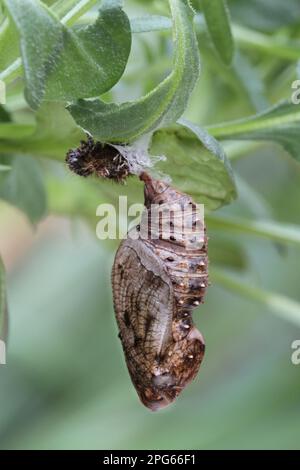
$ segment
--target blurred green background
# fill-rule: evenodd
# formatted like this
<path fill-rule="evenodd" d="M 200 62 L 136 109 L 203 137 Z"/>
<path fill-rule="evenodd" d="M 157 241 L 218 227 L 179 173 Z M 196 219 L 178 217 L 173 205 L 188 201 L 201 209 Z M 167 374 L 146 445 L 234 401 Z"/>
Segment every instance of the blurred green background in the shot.
<path fill-rule="evenodd" d="M 300 448 L 300 368 L 291 363 L 291 343 L 300 337 L 300 327 L 284 319 L 284 312 L 275 314 L 264 305 L 238 295 L 213 282 L 203 306 L 194 311 L 194 320 L 206 339 L 207 349 L 205 359 L 197 378 L 168 409 L 153 414 L 140 404 L 127 372 L 113 312 L 110 275 L 116 245 L 97 240 L 95 232 L 97 221 L 96 206 L 106 200 L 105 191 L 113 195 L 116 187 L 110 183 L 79 181 L 79 177 L 69 174 L 62 163 L 42 159 L 41 170 L 47 184 L 48 216 L 33 228 L 23 214 L 3 201 L 0 206 L 0 249 L 8 272 L 8 296 L 10 316 L 7 366 L 0 366 L 0 448 L 5 449 L 229 449 Z M 238 74 L 220 64 L 213 52 L 208 39 L 199 38 L 202 61 L 202 74 L 186 114 L 187 118 L 202 125 L 243 117 L 291 95 L 291 82 L 296 79 L 296 60 L 278 56 L 275 50 L 262 51 L 250 42 L 237 40 Z M 242 143 L 225 145 L 232 162 L 240 197 L 232 204 L 217 212 L 225 217 L 233 215 L 251 219 L 266 217 L 279 222 L 300 225 L 300 171 L 294 160 L 277 145 L 265 144 L 253 149 Z M 299 276 L 300 248 L 253 237 L 211 230 L 208 226 L 211 245 L 225 238 L 241 256 L 235 270 L 227 266 L 227 272 L 234 273 L 248 285 L 281 294 L 300 302 Z M 133 99 L 149 90 L 165 76 L 170 65 L 172 52 L 170 32 L 134 34 L 132 52 L 124 77 L 109 95 L 118 101 Z M 300 1 L 229 1 L 233 24 L 257 30 L 271 39 L 281 37 L 293 41 L 300 37 Z M 33 117 L 22 99 L 22 86 L 17 82 L 9 91 L 8 106 L 30 123 Z M 125 10 L 132 17 L 149 13 L 164 14 L 161 2 L 127 1 Z M 221 267 L 222 253 L 215 257 Z M 143 197 L 139 186 L 138 201 Z"/>

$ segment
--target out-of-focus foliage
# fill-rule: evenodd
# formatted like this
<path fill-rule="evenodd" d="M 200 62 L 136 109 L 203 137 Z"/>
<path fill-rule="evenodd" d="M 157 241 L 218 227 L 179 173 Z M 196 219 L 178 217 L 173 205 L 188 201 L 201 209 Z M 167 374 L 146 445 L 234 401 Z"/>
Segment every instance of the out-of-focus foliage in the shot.
<path fill-rule="evenodd" d="M 299 288 L 300 236 L 299 105 L 278 103 L 290 102 L 300 56 L 300 3 L 296 0 L 228 0 L 230 24 L 224 41 L 210 29 L 216 23 L 204 13 L 202 0 L 172 0 L 173 10 L 159 0 L 135 0 L 122 1 L 60 0 L 43 2 L 49 10 L 37 2 L 40 9 L 79 44 L 77 34 L 97 22 L 100 6 L 107 5 L 117 9 L 125 26 L 127 15 L 132 29 L 131 50 L 124 74 L 118 83 L 103 95 L 122 73 L 129 50 L 126 26 L 114 40 L 124 40 L 123 58 L 114 71 L 114 57 L 93 55 L 92 68 L 100 64 L 110 71 L 106 88 L 103 74 L 96 77 L 99 95 L 89 95 L 106 110 L 141 110 L 139 131 L 130 119 L 121 119 L 118 127 L 110 126 L 112 140 L 116 139 L 122 123 L 129 139 L 159 123 L 152 136 L 152 154 L 163 153 L 169 158 L 155 167 L 172 177 L 175 185 L 189 192 L 208 209 L 219 211 L 205 214 L 210 242 L 210 268 L 212 284 L 205 304 L 196 311 L 194 317 L 206 340 L 207 352 L 200 374 L 173 406 L 154 415 L 140 405 L 127 373 L 118 338 L 111 298 L 110 273 L 114 252 L 119 242 L 97 241 L 95 231 L 98 220 L 96 209 L 99 203 L 112 203 L 117 207 L 119 195 L 127 195 L 130 203 L 143 201 L 143 185 L 132 176 L 124 187 L 107 181 L 84 179 L 69 173 L 63 164 L 67 149 L 78 146 L 85 134 L 65 107 L 70 96 L 60 87 L 60 102 L 47 103 L 47 85 L 52 69 L 46 67 L 35 83 L 29 83 L 24 66 L 24 35 L 21 49 L 12 17 L 0 14 L 0 78 L 6 82 L 6 104 L 0 108 L 0 252 L 6 266 L 10 317 L 7 366 L 0 367 L 0 447 L 17 449 L 64 448 L 126 449 L 147 448 L 299 448 L 299 402 L 300 368 L 291 363 L 291 343 L 299 338 L 300 300 Z M 0 338 L 6 328 L 6 296 L 3 289 L 4 271 L 0 267 Z M 39 110 L 33 111 L 24 99 L 25 85 L 38 90 L 35 106 L 42 100 Z M 94 123 L 96 134 L 103 137 L 105 129 L 100 112 Z M 144 104 L 156 94 L 149 117 Z M 36 225 L 47 213 L 59 217 Z M 232 33 L 235 51 L 229 47 L 229 28 Z M 196 84 L 199 53 L 201 61 L 201 74 Z M 184 121 L 174 122 L 185 108 Z M 35 225 L 29 230 L 24 213 Z M 59 67 L 60 50 L 52 67 Z M 42 56 L 31 58 L 41 67 Z M 160 101 L 156 91 L 167 91 Z M 11 6 L 19 2 L 6 0 L 4 5 Z M 189 4 L 197 11 L 194 19 Z M 73 48 L 74 42 L 67 41 L 66 46 Z"/>
<path fill-rule="evenodd" d="M 242 23 L 252 28 L 259 30 L 270 32 L 274 32 L 281 27 L 297 24 L 299 21 L 300 6 L 298 0 L 287 0 L 283 2 L 280 0 L 251 0 L 250 2 L 246 2 L 238 0 L 230 0 L 231 11 L 234 20 Z"/>
<path fill-rule="evenodd" d="M 203 11 L 208 28 L 209 33 L 221 60 L 227 65 L 230 65 L 232 61 L 234 53 L 234 45 L 226 0 L 202 0 L 203 7 Z"/>

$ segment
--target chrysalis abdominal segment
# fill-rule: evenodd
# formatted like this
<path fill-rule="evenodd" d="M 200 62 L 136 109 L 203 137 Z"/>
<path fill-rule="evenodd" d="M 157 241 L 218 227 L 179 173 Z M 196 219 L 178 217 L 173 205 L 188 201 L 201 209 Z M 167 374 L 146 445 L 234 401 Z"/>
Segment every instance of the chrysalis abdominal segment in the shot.
<path fill-rule="evenodd" d="M 191 311 L 203 301 L 208 281 L 207 239 L 204 225 L 202 232 L 204 236 L 195 227 L 196 220 L 192 220 L 192 228 L 182 233 L 178 207 L 190 214 L 190 208 L 195 205 L 189 196 L 176 190 L 163 181 L 156 180 L 144 172 L 139 176 L 145 185 L 145 214 L 148 219 L 153 204 L 166 205 L 173 214 L 169 221 L 170 226 L 167 232 L 163 229 L 163 224 L 156 224 L 156 237 L 143 236 L 139 226 L 130 231 L 127 239 L 122 242 L 116 254 L 112 275 L 114 306 L 122 344 L 130 376 L 140 398 L 144 405 L 153 410 L 158 410 L 173 402 L 186 385 L 196 376 L 203 358 L 205 348 L 203 337 L 193 324 Z M 198 238 L 202 243 L 196 243 Z"/>

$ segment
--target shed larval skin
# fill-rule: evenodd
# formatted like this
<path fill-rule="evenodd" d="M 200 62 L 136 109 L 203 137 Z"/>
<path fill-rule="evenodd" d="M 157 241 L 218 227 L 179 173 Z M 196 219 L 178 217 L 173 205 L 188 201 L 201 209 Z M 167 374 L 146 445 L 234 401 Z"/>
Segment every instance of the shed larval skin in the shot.
<path fill-rule="evenodd" d="M 116 254 L 112 275 L 114 306 L 122 344 L 128 368 L 132 381 L 143 404 L 151 410 L 156 411 L 172 403 L 189 382 L 196 376 L 204 356 L 205 346 L 203 336 L 193 324 L 192 312 L 195 307 L 202 303 L 208 282 L 208 269 L 207 240 L 205 227 L 200 231 L 195 231 L 195 204 L 189 196 L 176 190 L 163 181 L 154 179 L 146 173 L 142 173 L 139 178 L 145 183 L 145 210 L 141 224 L 130 231 L 127 237 L 121 244 Z M 165 232 L 164 213 L 157 224 L 151 220 L 151 206 L 156 203 L 162 209 L 167 208 L 171 215 L 168 219 L 169 231 Z M 191 227 L 182 231 L 182 208 L 191 218 Z M 147 227 L 146 235 L 142 229 L 143 221 L 147 220 L 156 236 L 151 238 Z"/>

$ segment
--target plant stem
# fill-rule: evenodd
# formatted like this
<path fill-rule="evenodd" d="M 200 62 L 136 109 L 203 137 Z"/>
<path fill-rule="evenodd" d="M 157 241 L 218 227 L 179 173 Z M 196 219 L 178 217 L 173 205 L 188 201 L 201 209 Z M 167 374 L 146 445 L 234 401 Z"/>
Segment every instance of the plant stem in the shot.
<path fill-rule="evenodd" d="M 236 217 L 223 217 L 209 214 L 206 218 L 210 229 L 214 229 L 224 231 L 228 231 L 231 233 L 243 234 L 262 238 L 279 242 L 293 244 L 299 246 L 300 244 L 300 227 L 296 225 L 293 225 L 278 223 L 271 221 L 266 221 L 248 220 Z"/>
<path fill-rule="evenodd" d="M 296 111 L 297 108 L 295 106 L 295 112 L 284 115 L 273 117 L 265 118 L 267 117 L 262 117 L 260 122 L 258 118 L 256 121 L 249 119 L 233 121 L 227 123 L 210 126 L 206 129 L 216 138 L 220 138 L 220 139 L 228 137 L 233 139 L 240 134 L 242 134 L 253 131 L 253 130 L 268 129 L 274 128 L 277 125 L 284 125 L 293 123 L 300 120 L 300 111 Z"/>
<path fill-rule="evenodd" d="M 292 322 L 298 326 L 300 325 L 300 303 L 285 296 L 261 289 L 250 285 L 249 280 L 246 282 L 242 282 L 233 276 L 222 270 L 214 268 L 211 273 L 213 281 L 226 288 L 248 299 L 257 301 L 269 308 L 281 318 L 288 321 Z"/>
<path fill-rule="evenodd" d="M 81 0 L 79 3 L 78 0 L 72 0 L 72 2 L 68 2 L 75 4 L 67 11 L 63 10 L 63 13 L 57 13 L 59 18 L 60 18 L 62 23 L 68 26 L 72 26 L 78 19 L 93 6 L 99 1 L 97 0 Z M 64 0 L 64 4 L 66 3 L 65 0 Z M 54 8 L 53 10 L 55 12 L 56 12 Z"/>
<path fill-rule="evenodd" d="M 287 43 L 282 41 L 275 37 L 273 37 L 239 25 L 233 25 L 233 34 L 235 39 L 243 46 L 257 50 L 260 50 L 269 54 L 276 57 L 288 60 L 294 61 L 300 59 L 300 47 L 299 43 Z"/>
<path fill-rule="evenodd" d="M 22 69 L 22 63 L 21 58 L 18 58 L 8 67 L 1 73 L 0 74 L 0 80 L 2 80 L 6 82 L 6 84 L 10 83 L 13 80 L 19 76 Z"/>

